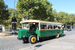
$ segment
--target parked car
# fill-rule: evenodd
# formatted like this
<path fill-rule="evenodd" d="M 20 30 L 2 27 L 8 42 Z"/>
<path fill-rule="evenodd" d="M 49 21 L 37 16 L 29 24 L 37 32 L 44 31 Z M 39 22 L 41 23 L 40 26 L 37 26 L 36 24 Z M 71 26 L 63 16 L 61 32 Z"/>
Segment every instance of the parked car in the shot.
<path fill-rule="evenodd" d="M 73 26 L 73 29 L 75 29 L 75 26 Z"/>
<path fill-rule="evenodd" d="M 1 28 L 0 31 L 1 32 L 2 32 Z"/>
<path fill-rule="evenodd" d="M 2 32 L 2 27 L 0 27 L 0 32 Z"/>

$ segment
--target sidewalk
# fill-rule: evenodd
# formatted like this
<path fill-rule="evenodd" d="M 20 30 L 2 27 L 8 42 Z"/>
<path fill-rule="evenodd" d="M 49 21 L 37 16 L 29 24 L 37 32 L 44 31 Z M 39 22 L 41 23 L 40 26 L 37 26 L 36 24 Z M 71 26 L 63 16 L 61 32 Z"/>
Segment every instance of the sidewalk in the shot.
<path fill-rule="evenodd" d="M 41 46 L 42 45 L 40 45 L 36 47 L 37 46 L 32 46 L 27 48 L 23 48 L 19 50 L 75 50 L 75 35 L 72 35 L 67 37 L 55 39 L 54 41 L 49 41 L 51 42 L 46 44 Z"/>
<path fill-rule="evenodd" d="M 12 37 L 17 36 L 19 35 L 14 35 L 16 34 L 12 35 L 12 32 L 0 32 L 0 37 Z"/>

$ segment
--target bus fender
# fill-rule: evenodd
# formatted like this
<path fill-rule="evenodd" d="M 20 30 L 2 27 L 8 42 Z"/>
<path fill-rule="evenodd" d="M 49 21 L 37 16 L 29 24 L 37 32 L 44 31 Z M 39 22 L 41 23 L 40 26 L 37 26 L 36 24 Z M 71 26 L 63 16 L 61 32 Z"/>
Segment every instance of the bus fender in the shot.
<path fill-rule="evenodd" d="M 37 34 L 37 39 L 39 42 L 39 36 Z"/>
<path fill-rule="evenodd" d="M 37 34 L 33 33 L 30 35 L 36 35 L 37 41 L 39 41 L 39 36 Z"/>

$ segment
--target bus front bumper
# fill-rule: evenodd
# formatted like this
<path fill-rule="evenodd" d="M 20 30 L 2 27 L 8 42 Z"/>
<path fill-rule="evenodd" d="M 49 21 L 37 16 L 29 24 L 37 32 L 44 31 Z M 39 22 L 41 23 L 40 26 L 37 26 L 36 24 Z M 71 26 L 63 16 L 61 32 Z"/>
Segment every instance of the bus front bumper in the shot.
<path fill-rule="evenodd" d="M 19 38 L 17 37 L 18 40 L 23 40 L 23 39 L 27 40 L 29 38 L 23 37 Z"/>

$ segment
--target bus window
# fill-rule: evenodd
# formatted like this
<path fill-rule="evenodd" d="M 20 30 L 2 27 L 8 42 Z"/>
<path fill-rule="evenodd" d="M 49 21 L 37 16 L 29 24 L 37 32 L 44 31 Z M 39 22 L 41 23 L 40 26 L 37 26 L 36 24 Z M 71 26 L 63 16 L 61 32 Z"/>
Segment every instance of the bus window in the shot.
<path fill-rule="evenodd" d="M 39 29 L 38 24 L 39 23 L 32 23 L 34 24 L 30 24 L 30 30 L 34 30 Z"/>
<path fill-rule="evenodd" d="M 60 29 L 62 28 L 58 26 L 58 29 Z"/>
<path fill-rule="evenodd" d="M 29 25 L 27 24 L 23 24 L 23 29 L 29 30 L 27 29 L 29 29 Z"/>
<path fill-rule="evenodd" d="M 41 25 L 41 29 L 47 29 L 46 25 Z"/>
<path fill-rule="evenodd" d="M 50 25 L 49 24 L 48 29 L 52 29 L 52 25 Z"/>
<path fill-rule="evenodd" d="M 30 25 L 30 30 L 35 30 L 36 28 L 35 23 L 31 24 Z"/>
<path fill-rule="evenodd" d="M 58 29 L 58 26 L 56 25 L 55 24 L 54 29 Z"/>
<path fill-rule="evenodd" d="M 54 27 L 53 25 L 54 29 L 56 28 L 55 24 Z"/>

